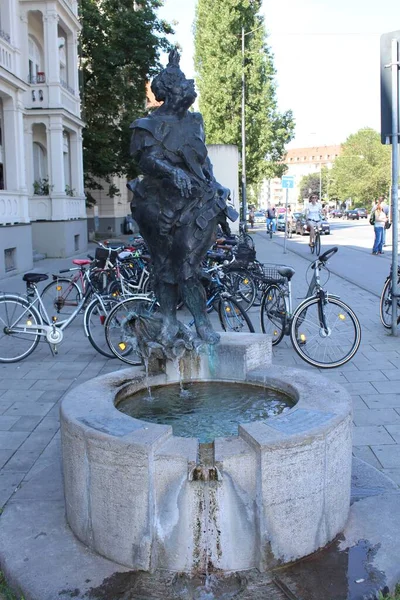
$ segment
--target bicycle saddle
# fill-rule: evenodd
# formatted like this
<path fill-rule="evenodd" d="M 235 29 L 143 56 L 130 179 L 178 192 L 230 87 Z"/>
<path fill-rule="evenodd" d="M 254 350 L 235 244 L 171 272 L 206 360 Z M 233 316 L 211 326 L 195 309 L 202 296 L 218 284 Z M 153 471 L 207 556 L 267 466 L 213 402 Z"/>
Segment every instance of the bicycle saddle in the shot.
<path fill-rule="evenodd" d="M 33 273 L 27 273 L 22 277 L 23 281 L 30 283 L 37 283 L 41 281 L 47 280 L 49 278 L 47 274 Z"/>
<path fill-rule="evenodd" d="M 87 259 L 75 259 L 71 261 L 73 262 L 72 263 L 78 266 L 83 266 L 87 265 L 91 263 L 91 261 Z"/>
<path fill-rule="evenodd" d="M 279 274 L 288 279 L 289 282 L 294 275 L 295 273 L 295 270 L 291 267 L 278 267 L 277 270 Z"/>

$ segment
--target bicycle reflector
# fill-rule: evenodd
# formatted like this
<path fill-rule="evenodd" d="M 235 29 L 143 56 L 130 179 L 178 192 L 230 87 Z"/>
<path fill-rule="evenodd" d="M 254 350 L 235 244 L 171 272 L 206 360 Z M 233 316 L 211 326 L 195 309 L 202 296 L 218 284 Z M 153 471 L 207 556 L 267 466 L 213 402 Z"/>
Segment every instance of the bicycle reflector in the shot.
<path fill-rule="evenodd" d="M 306 335 L 304 334 L 300 334 L 300 340 L 301 342 L 305 342 L 306 340 Z"/>
<path fill-rule="evenodd" d="M 337 316 L 339 316 L 339 319 L 343 321 L 346 318 L 344 314 L 341 313 Z"/>
<path fill-rule="evenodd" d="M 123 351 L 124 350 L 126 349 L 126 344 L 124 342 L 120 342 L 118 345 L 119 349 Z"/>
<path fill-rule="evenodd" d="M 26 322 L 27 327 L 28 326 L 32 326 L 32 324 L 33 324 L 31 319 L 29 317 Z"/>
<path fill-rule="evenodd" d="M 56 290 L 59 291 L 63 290 L 62 289 L 62 287 L 63 286 L 60 285 L 56 286 Z"/>

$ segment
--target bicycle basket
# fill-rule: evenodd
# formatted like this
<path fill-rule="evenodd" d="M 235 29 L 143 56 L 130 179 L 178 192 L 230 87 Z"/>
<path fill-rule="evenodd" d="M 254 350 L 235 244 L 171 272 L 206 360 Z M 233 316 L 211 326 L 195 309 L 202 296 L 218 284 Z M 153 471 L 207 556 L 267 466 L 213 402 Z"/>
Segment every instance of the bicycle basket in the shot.
<path fill-rule="evenodd" d="M 110 248 L 111 249 L 96 248 L 95 253 L 95 259 L 97 262 L 97 267 L 102 269 L 105 267 L 107 259 L 114 265 L 115 265 L 118 256 L 118 252 Z"/>
<path fill-rule="evenodd" d="M 235 249 L 234 248 L 234 253 L 236 261 L 247 264 L 256 260 L 256 252 L 254 248 L 251 248 L 247 245 L 243 243 L 239 243 Z"/>
<path fill-rule="evenodd" d="M 262 269 L 262 273 L 261 278 L 266 283 L 276 283 L 281 284 L 286 283 L 287 279 L 278 272 L 278 268 L 286 266 L 286 265 L 261 264 Z"/>

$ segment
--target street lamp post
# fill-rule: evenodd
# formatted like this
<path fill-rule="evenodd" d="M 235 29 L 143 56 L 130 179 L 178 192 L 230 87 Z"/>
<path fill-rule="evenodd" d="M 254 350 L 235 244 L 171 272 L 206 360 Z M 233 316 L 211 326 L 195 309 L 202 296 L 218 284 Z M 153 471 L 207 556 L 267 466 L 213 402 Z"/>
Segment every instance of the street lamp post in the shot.
<path fill-rule="evenodd" d="M 245 124 L 245 34 L 243 26 L 241 35 L 242 43 L 242 96 L 241 119 L 242 145 L 242 216 L 244 223 L 245 230 L 247 230 L 247 202 L 246 169 L 246 147 Z"/>
<path fill-rule="evenodd" d="M 246 33 L 243 26 L 241 32 L 242 69 L 242 95 L 241 118 L 242 146 L 242 211 L 245 230 L 247 230 L 247 222 L 246 218 L 247 208 L 247 192 L 246 169 L 246 143 L 245 120 L 245 36 L 246 36 L 254 32 L 265 26 L 262 24 L 258 27 Z"/>

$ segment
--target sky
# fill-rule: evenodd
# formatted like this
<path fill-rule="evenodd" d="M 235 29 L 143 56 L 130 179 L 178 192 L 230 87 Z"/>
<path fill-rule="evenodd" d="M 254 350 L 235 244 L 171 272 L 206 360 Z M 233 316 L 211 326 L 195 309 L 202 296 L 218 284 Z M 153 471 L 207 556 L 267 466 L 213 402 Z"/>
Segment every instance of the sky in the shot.
<path fill-rule="evenodd" d="M 363 127 L 370 127 L 380 131 L 380 38 L 381 34 L 400 30 L 400 0 L 264 0 L 262 10 L 268 35 L 268 43 L 273 52 L 276 75 L 278 107 L 281 111 L 292 109 L 296 123 L 295 137 L 288 146 L 293 148 L 344 143 L 348 136 Z M 194 52 L 192 27 L 195 15 L 196 0 L 165 0 L 164 7 L 160 11 L 160 15 L 170 22 L 175 20 L 175 35 L 170 39 L 179 43 L 182 48 L 181 67 L 187 77 L 194 77 L 193 52 Z"/>

